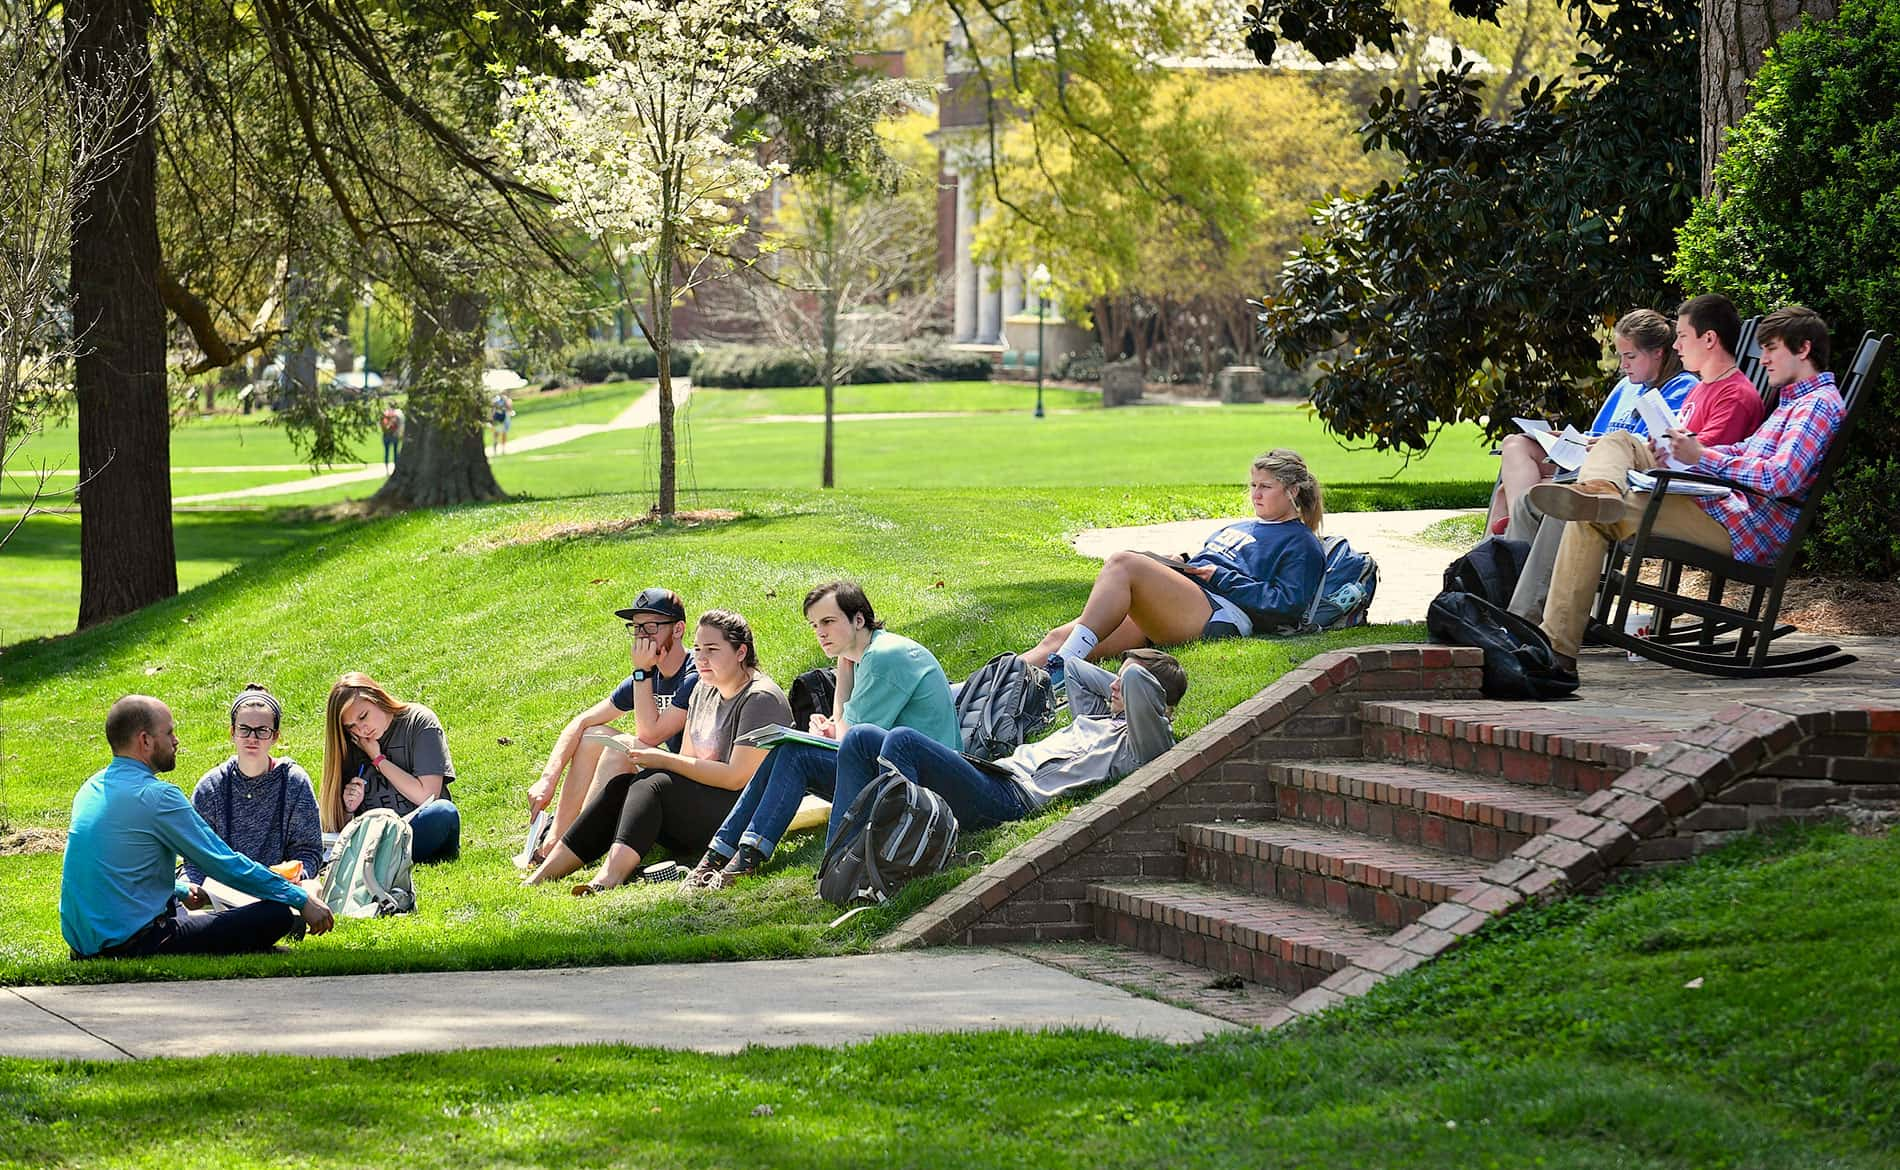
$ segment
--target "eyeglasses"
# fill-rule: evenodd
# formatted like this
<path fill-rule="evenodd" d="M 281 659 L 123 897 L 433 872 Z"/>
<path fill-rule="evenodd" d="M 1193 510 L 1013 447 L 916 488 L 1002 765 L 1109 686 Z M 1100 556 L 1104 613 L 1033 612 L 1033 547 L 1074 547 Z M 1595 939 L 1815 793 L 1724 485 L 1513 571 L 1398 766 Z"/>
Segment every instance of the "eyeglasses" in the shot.
<path fill-rule="evenodd" d="M 625 623 L 627 632 L 631 635 L 646 637 L 655 637 L 662 631 L 670 627 L 674 623 L 668 622 L 634 622 L 630 621 Z"/>
<path fill-rule="evenodd" d="M 234 727 L 234 734 L 241 739 L 264 740 L 274 737 L 278 729 L 271 727 L 259 727 L 239 724 Z"/>

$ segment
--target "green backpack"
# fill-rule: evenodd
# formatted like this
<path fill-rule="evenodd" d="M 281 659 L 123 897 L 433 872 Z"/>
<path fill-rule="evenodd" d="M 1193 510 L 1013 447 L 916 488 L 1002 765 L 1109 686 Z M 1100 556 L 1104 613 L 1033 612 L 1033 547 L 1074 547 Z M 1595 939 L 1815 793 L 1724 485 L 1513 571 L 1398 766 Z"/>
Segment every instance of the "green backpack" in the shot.
<path fill-rule="evenodd" d="M 333 857 L 321 873 L 320 896 L 337 917 L 367 918 L 409 912 L 416 907 L 412 876 L 412 825 L 388 809 L 370 809 L 347 823 L 337 841 Z"/>

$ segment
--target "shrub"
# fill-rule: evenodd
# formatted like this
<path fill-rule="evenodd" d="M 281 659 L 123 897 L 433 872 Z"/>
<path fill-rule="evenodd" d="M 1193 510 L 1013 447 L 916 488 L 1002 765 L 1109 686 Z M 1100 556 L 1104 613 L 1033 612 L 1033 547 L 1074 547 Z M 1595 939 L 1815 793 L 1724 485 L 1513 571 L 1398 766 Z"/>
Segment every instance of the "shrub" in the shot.
<path fill-rule="evenodd" d="M 652 378 L 658 376 L 657 358 L 653 351 L 643 344 L 624 344 L 601 341 L 592 341 L 578 344 L 568 352 L 565 365 L 575 378 L 584 383 L 596 383 L 627 379 Z M 671 370 L 675 376 L 690 376 L 693 372 L 698 349 L 696 345 L 675 346 L 672 352 Z"/>
<path fill-rule="evenodd" d="M 1065 354 L 1053 363 L 1051 374 L 1054 379 L 1081 382 L 1097 382 L 1101 380 L 1104 357 L 1102 347 L 1096 343 L 1087 352 Z"/>
<path fill-rule="evenodd" d="M 1800 301 L 1830 321 L 1836 368 L 1844 368 L 1864 330 L 1894 331 L 1900 321 L 1900 157 L 1900 7 L 1876 0 L 1847 0 L 1835 22 L 1806 22 L 1780 39 L 1752 85 L 1752 110 L 1731 132 L 1714 174 L 1721 197 L 1701 200 L 1680 233 L 1676 273 L 1689 290 L 1726 292 L 1747 315 Z M 1890 363 L 1852 437 L 1849 453 L 1807 546 L 1807 558 L 1816 568 L 1884 576 L 1900 568 L 1900 362 Z"/>
<path fill-rule="evenodd" d="M 819 381 L 815 367 L 797 353 L 767 346 L 708 346 L 695 362 L 694 381 L 698 386 L 743 389 L 815 386 Z M 988 354 L 952 350 L 939 345 L 924 345 L 886 357 L 874 357 L 846 380 L 855 384 L 912 381 L 988 380 L 993 365 Z"/>

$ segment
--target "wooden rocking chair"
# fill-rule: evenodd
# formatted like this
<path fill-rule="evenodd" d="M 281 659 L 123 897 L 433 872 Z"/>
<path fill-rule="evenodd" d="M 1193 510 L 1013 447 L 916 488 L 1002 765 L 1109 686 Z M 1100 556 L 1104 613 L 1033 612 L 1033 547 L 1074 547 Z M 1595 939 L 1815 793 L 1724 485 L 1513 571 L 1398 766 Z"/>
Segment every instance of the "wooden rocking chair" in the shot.
<path fill-rule="evenodd" d="M 1795 631 L 1792 625 L 1778 624 L 1783 591 L 1804 538 L 1846 453 L 1849 435 L 1859 414 L 1873 403 L 1872 389 L 1892 348 L 1893 335 L 1865 334 L 1840 385 L 1845 415 L 1804 498 L 1783 501 L 1800 509 L 1790 538 L 1773 562 L 1759 565 L 1651 533 L 1670 480 L 1714 484 L 1755 496 L 1762 493 L 1713 475 L 1656 469 L 1657 485 L 1634 538 L 1612 547 L 1594 619 L 1593 634 L 1601 641 L 1673 667 L 1718 677 L 1753 678 L 1792 676 L 1833 669 L 1857 660 L 1837 646 L 1827 645 L 1775 653 L 1774 641 Z M 1711 575 L 1707 599 L 1683 595 L 1679 588 L 1684 568 L 1701 569 Z M 1625 632 L 1632 605 L 1654 606 L 1651 636 L 1637 637 Z M 1641 570 L 1649 561 L 1659 562 L 1660 585 L 1643 582 Z M 1731 605 L 1724 599 L 1731 585 L 1748 589 L 1744 603 Z"/>

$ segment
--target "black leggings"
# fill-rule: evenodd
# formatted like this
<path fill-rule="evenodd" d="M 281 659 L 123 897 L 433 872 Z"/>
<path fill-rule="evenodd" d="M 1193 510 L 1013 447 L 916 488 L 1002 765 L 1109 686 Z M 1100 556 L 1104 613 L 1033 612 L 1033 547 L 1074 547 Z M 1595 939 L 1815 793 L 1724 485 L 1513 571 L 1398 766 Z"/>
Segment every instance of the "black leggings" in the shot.
<path fill-rule="evenodd" d="M 622 843 L 644 858 L 658 842 L 677 858 L 697 860 L 736 802 L 739 792 L 721 789 L 661 771 L 626 772 L 609 780 L 589 800 L 562 839 L 562 844 L 587 864 L 604 855 L 613 843 Z"/>

